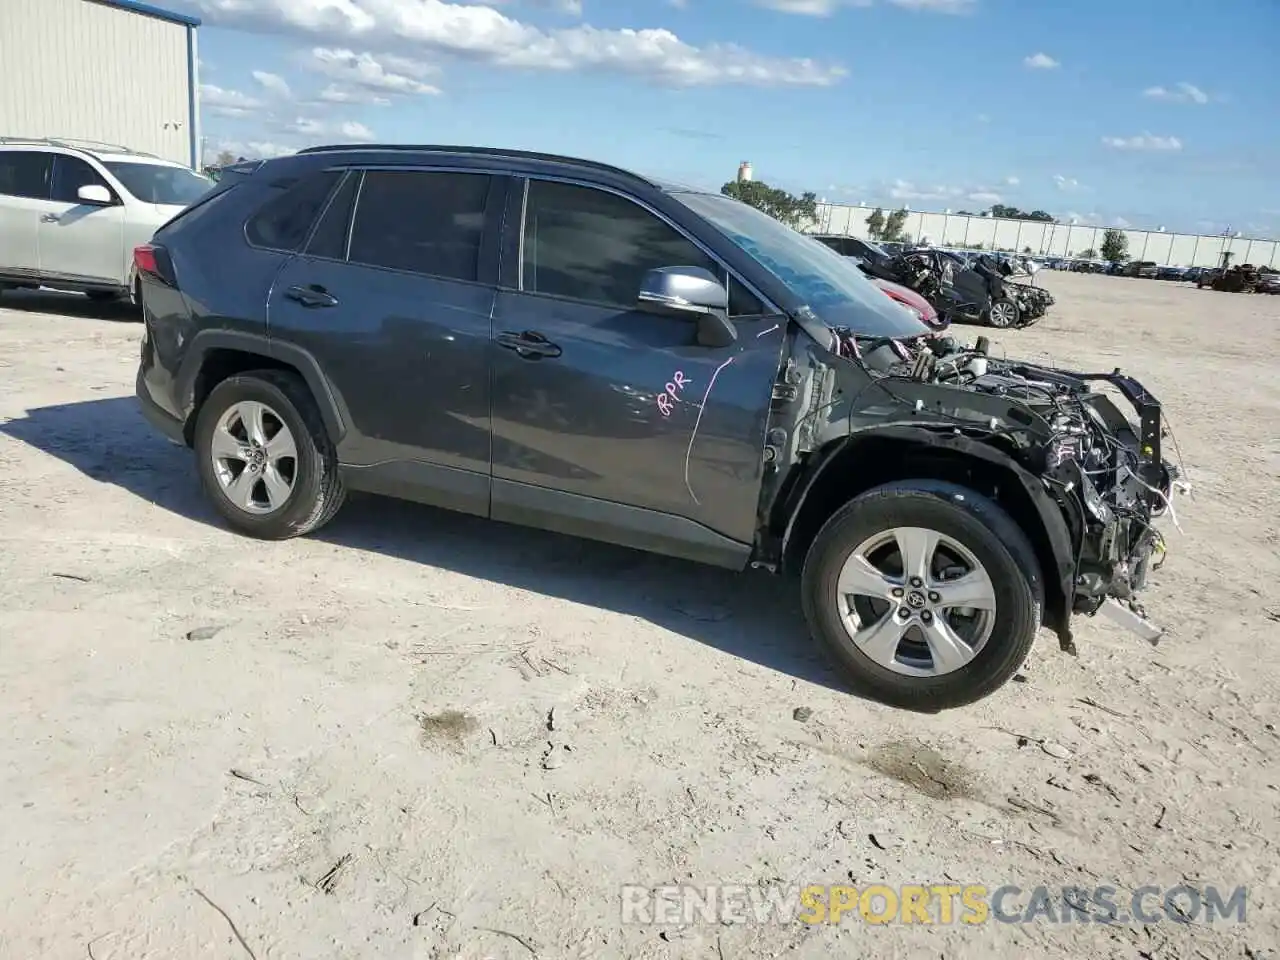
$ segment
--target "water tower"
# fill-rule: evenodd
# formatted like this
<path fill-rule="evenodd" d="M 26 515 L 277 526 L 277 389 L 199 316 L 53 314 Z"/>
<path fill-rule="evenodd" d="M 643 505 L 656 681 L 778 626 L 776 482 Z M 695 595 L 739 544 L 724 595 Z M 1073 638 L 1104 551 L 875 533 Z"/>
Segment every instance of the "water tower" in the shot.
<path fill-rule="evenodd" d="M 737 180 L 741 182 L 751 181 L 753 177 L 752 164 L 747 161 L 742 161 L 738 167 Z"/>

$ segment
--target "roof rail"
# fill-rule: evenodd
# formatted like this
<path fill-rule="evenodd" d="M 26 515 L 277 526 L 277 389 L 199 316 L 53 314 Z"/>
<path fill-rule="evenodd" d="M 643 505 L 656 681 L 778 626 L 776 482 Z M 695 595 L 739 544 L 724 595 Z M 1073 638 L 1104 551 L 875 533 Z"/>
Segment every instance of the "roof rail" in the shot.
<path fill-rule="evenodd" d="M 340 144 L 312 146 L 297 151 L 298 155 L 342 151 L 394 151 L 457 154 L 569 163 L 630 178 L 654 186 L 652 181 L 630 170 L 606 163 L 567 156 L 540 152 L 490 147 L 448 145 L 382 144 L 348 144 Z"/>
<path fill-rule="evenodd" d="M 89 139 L 62 137 L 44 137 L 0 136 L 0 143 L 11 144 L 29 144 L 53 146 L 79 150 L 118 153 L 149 157 L 159 159 L 156 155 L 117 144 Z"/>

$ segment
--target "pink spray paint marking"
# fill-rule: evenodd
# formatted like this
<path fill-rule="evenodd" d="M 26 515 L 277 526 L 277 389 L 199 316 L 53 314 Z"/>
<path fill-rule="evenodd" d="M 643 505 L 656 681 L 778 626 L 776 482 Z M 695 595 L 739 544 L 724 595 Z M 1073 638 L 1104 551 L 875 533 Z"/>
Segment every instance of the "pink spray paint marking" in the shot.
<path fill-rule="evenodd" d="M 671 380 L 665 384 L 664 391 L 657 396 L 656 401 L 659 410 L 664 418 L 670 417 L 675 405 L 680 399 L 680 394 L 684 388 L 693 382 L 686 379 L 682 371 L 676 369 Z"/>

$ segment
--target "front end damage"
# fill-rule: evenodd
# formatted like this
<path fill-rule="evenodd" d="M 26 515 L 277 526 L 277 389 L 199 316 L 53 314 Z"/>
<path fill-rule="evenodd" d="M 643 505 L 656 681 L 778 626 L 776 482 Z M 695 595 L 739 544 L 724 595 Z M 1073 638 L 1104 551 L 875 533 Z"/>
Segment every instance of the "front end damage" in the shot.
<path fill-rule="evenodd" d="M 1172 510 L 1171 497 L 1180 485 L 1178 470 L 1163 456 L 1164 427 L 1160 402 L 1136 380 L 1116 370 L 1109 373 L 1079 372 L 990 357 L 985 337 L 970 347 L 936 335 L 912 340 L 869 339 L 836 329 L 831 347 L 821 346 L 822 333 L 813 322 L 804 325 L 819 342 L 798 331 L 775 393 L 774 440 L 788 440 L 772 452 L 779 471 L 805 475 L 790 492 L 780 475 L 777 502 L 785 515 L 797 511 L 821 472 L 845 449 L 872 442 L 876 457 L 852 457 L 854 475 L 866 473 L 869 458 L 883 474 L 886 456 L 954 471 L 972 465 L 972 475 L 1003 487 L 985 491 L 1002 503 L 1018 497 L 1030 505 L 1020 523 L 1038 528 L 1043 576 L 1051 581 L 1058 603 L 1045 610 L 1044 624 L 1057 632 L 1062 649 L 1074 655 L 1071 615 L 1104 615 L 1154 644 L 1161 637 L 1138 600 L 1152 571 L 1163 563 L 1166 542 L 1154 522 Z M 789 519 L 781 548 L 784 554 L 795 521 Z M 1122 411 L 1122 404 L 1134 410 L 1133 420 Z"/>

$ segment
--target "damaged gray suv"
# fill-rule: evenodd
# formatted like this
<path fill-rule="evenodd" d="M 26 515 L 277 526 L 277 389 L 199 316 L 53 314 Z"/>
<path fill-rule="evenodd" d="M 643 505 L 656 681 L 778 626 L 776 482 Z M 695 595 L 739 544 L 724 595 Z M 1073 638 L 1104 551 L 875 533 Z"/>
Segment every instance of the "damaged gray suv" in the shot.
<path fill-rule="evenodd" d="M 666 184 L 595 162 L 515 151 L 446 146 L 359 146 L 312 148 L 290 157 L 229 167 L 217 187 L 135 251 L 146 323 L 136 390 L 145 416 L 172 441 L 191 447 L 207 497 L 232 527 L 255 538 L 281 539 L 309 533 L 335 516 L 347 490 L 370 491 L 725 567 L 798 572 L 808 626 L 856 692 L 893 705 L 931 711 L 970 703 L 995 691 L 1018 670 L 1043 624 L 1073 651 L 1071 617 L 1103 610 L 1154 637 L 1136 598 L 1165 549 L 1152 520 L 1167 510 L 1176 472 L 1161 456 L 1161 405 L 1136 381 L 1120 373 L 1075 373 L 989 357 L 984 340 L 969 346 L 938 336 L 875 287 L 847 260 L 754 209 L 723 196 Z M 1124 396 L 1133 420 L 1098 388 L 1105 384 Z"/>

